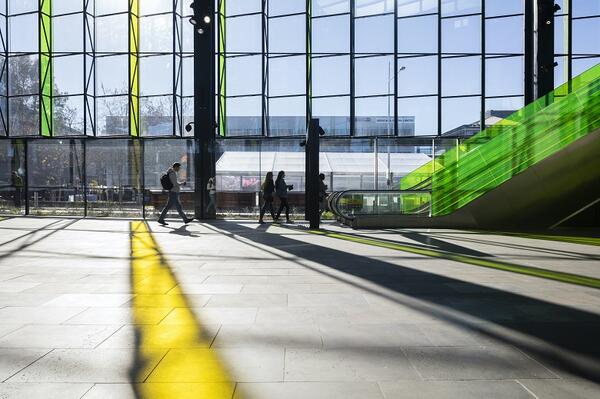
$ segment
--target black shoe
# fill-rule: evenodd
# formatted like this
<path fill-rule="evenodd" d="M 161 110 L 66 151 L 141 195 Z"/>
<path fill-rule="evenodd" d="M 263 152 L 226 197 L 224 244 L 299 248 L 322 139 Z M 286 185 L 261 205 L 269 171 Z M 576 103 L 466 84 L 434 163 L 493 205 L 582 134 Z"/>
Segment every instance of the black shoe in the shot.
<path fill-rule="evenodd" d="M 166 226 L 169 224 L 167 223 L 163 220 L 158 220 L 158 223 L 161 225 Z"/>
<path fill-rule="evenodd" d="M 184 219 L 184 224 L 188 224 L 194 220 L 193 218 L 189 218 L 185 220 Z"/>

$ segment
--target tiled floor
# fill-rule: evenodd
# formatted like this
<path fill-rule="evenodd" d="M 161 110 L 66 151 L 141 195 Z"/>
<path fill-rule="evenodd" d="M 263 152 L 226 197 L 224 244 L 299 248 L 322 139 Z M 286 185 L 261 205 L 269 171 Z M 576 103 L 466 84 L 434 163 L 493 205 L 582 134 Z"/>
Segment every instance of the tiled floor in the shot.
<path fill-rule="evenodd" d="M 137 248 L 135 224 L 122 220 L 15 218 L 0 221 L 0 398 L 258 398 L 314 399 L 479 398 L 600 398 L 600 246 L 478 232 L 443 230 L 354 231 L 327 224 L 328 236 L 313 234 L 298 227 L 263 225 L 248 222 L 222 221 L 209 224 L 194 223 L 186 227 L 175 221 L 165 228 L 150 222 Z M 350 240 L 348 234 L 368 241 Z"/>

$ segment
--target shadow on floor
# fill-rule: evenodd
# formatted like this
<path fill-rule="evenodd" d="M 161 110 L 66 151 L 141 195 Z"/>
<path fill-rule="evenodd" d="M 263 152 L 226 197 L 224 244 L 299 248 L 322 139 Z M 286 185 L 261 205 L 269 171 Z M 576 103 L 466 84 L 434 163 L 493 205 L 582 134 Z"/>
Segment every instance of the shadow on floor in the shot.
<path fill-rule="evenodd" d="M 412 268 L 372 258 L 327 247 L 335 243 L 335 239 L 323 238 L 323 246 L 304 242 L 282 235 L 249 228 L 235 222 L 216 222 L 203 225 L 217 230 L 236 240 L 271 254 L 293 260 L 271 249 L 282 251 L 296 258 L 300 265 L 344 282 L 360 286 L 355 279 L 348 281 L 342 276 L 357 277 L 368 283 L 374 283 L 390 292 L 390 294 L 362 286 L 364 290 L 468 329 L 482 333 L 500 342 L 513 345 L 550 366 L 596 382 L 600 382 L 600 345 L 596 344 L 600 333 L 600 315 L 465 281 Z M 316 267 L 304 261 L 309 261 L 326 267 Z"/>

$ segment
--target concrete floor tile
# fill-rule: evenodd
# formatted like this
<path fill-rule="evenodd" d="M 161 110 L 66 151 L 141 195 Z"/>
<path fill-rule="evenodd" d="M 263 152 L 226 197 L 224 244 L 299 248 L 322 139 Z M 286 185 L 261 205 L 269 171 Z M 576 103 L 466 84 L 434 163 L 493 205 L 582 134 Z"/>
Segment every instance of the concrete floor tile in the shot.
<path fill-rule="evenodd" d="M 187 295 L 190 294 L 234 294 L 238 293 L 242 290 L 243 284 L 205 284 L 185 283 L 181 283 L 180 286 L 180 291 Z"/>
<path fill-rule="evenodd" d="M 304 399 L 308 398 L 313 399 L 329 399 L 333 398 L 354 399 L 383 399 L 381 392 L 376 383 L 368 382 L 346 382 L 342 383 L 336 382 L 284 382 L 282 383 L 240 383 L 237 387 L 234 399 L 254 398 L 267 399 Z"/>
<path fill-rule="evenodd" d="M 207 308 L 218 307 L 216 308 L 237 307 L 254 307 L 258 308 L 271 307 L 283 307 L 287 306 L 288 298 L 286 294 L 270 294 L 265 293 L 261 294 L 221 294 L 213 295 L 206 305 Z"/>
<path fill-rule="evenodd" d="M 382 382 L 379 384 L 386 399 L 444 399 L 451 398 L 474 399 L 486 398 L 503 399 L 536 399 L 531 395 L 519 384 L 515 381 L 403 381 L 401 382 Z"/>
<path fill-rule="evenodd" d="M 113 325 L 134 324 L 135 322 L 131 309 L 122 307 L 111 308 L 109 307 L 93 307 L 86 310 L 67 320 L 62 324 L 86 324 Z M 151 308 L 139 308 L 135 311 L 144 315 L 139 318 L 149 324 L 158 324 L 173 308 L 163 308 L 155 307 Z"/>
<path fill-rule="evenodd" d="M 160 325 L 144 326 L 143 330 L 147 337 L 151 337 L 152 342 L 144 342 L 140 344 L 137 340 L 136 334 L 139 333 L 139 327 L 130 325 L 124 326 L 98 346 L 99 349 L 104 348 L 124 348 L 135 349 L 141 345 L 148 348 L 158 348 L 162 349 L 177 348 L 189 348 L 189 342 L 198 342 L 198 347 L 206 347 L 213 341 L 220 327 L 219 325 L 202 325 L 201 329 L 202 339 L 200 340 L 189 336 L 190 332 L 185 326 L 177 325 Z"/>
<path fill-rule="evenodd" d="M 44 306 L 53 307 L 67 307 L 71 306 L 86 307 L 117 307 L 129 301 L 133 296 L 129 294 L 64 294 L 44 304 Z"/>
<path fill-rule="evenodd" d="M 331 306 L 332 307 L 321 306 L 319 307 L 270 307 L 257 309 L 256 323 L 267 324 L 296 324 L 334 322 L 345 322 L 349 319 L 347 314 L 342 308 Z"/>
<path fill-rule="evenodd" d="M 344 348 L 342 349 L 317 350 L 299 349 L 287 349 L 285 361 L 285 381 L 383 381 L 414 380 L 420 378 L 401 349 L 361 348 Z"/>
<path fill-rule="evenodd" d="M 93 348 L 98 345 L 118 330 L 120 326 L 73 325 L 26 325 L 19 329 L 0 338 L 0 347 L 5 348 Z"/>
<path fill-rule="evenodd" d="M 213 343 L 213 347 L 220 348 L 239 347 L 252 348 L 271 347 L 280 348 L 284 347 L 289 348 L 307 348 L 318 349 L 322 347 L 322 340 L 319 328 L 314 325 L 296 324 L 261 324 L 235 325 L 223 325 L 220 329 Z"/>
<path fill-rule="evenodd" d="M 247 284 L 243 286 L 241 293 L 246 294 L 278 294 L 301 293 L 307 293 L 312 292 L 311 288 L 311 284 Z"/>
<path fill-rule="evenodd" d="M 201 325 L 208 324 L 247 324 L 252 323 L 256 320 L 257 308 L 220 308 L 214 307 L 212 308 L 204 307 L 202 308 L 192 308 Z M 161 324 L 177 324 L 181 323 L 181 317 L 177 314 L 180 312 L 185 312 L 185 310 L 174 309 L 170 314 L 165 317 Z"/>
<path fill-rule="evenodd" d="M 37 360 L 49 352 L 49 350 L 31 349 L 18 349 L 0 348 L 0 382 L 4 381 L 14 374 Z"/>
<path fill-rule="evenodd" d="M 538 399 L 561 399 L 565 398 L 574 399 L 590 399 L 600 397 L 600 384 L 595 383 L 579 379 L 575 380 L 553 380 L 531 379 L 519 379 L 519 382 L 527 388 Z"/>
<path fill-rule="evenodd" d="M 333 294 L 328 293 L 320 294 L 288 294 L 288 307 L 299 306 L 306 307 L 313 306 L 368 306 L 368 304 L 364 297 L 360 294 L 337 293 Z"/>
<path fill-rule="evenodd" d="M 528 378 L 556 378 L 556 376 L 545 367 L 513 348 L 504 346 L 474 346 L 470 347 L 451 347 L 405 348 L 411 362 L 423 377 L 427 380 L 462 380 L 467 379 L 476 380 Z"/>
<path fill-rule="evenodd" d="M 111 398 L 120 399 L 136 399 L 136 395 L 133 386 L 130 384 L 96 384 L 80 399 L 107 399 Z"/>
<path fill-rule="evenodd" d="M 355 347 L 359 348 L 368 347 L 395 347 L 418 346 L 431 346 L 432 344 L 416 325 L 408 324 L 354 324 L 350 327 L 345 323 L 327 323 L 319 327 L 325 348 L 346 348 Z"/>
<path fill-rule="evenodd" d="M 41 283 L 29 282 L 20 282 L 12 280 L 0 282 L 0 293 L 15 293 L 22 292 L 25 290 L 38 286 Z"/>
<path fill-rule="evenodd" d="M 107 383 L 130 383 L 131 369 L 134 363 L 134 353 L 129 349 L 95 349 L 91 350 L 73 349 L 61 349 L 55 350 L 11 378 L 8 382 L 84 382 Z M 145 364 L 144 372 L 139 374 L 141 378 L 145 378 L 156 364 Z"/>
<path fill-rule="evenodd" d="M 496 345 L 501 343 L 491 337 L 487 336 L 483 333 L 464 327 L 460 327 L 449 323 L 433 322 L 428 322 L 426 323 L 419 323 L 418 326 L 425 336 L 436 346 L 459 346 Z"/>
<path fill-rule="evenodd" d="M 2 323 L 4 324 L 0 324 L 0 338 L 5 335 L 14 331 L 18 329 L 23 326 L 20 324 L 6 324 Z"/>
<path fill-rule="evenodd" d="M 87 308 L 83 307 L 51 308 L 50 307 L 7 307 L 0 310 L 0 320 L 7 324 L 58 324 L 67 320 L 84 311 Z"/>
<path fill-rule="evenodd" d="M 54 399 L 80 399 L 93 385 L 89 383 L 27 383 L 2 383 L 0 386 L 0 398 L 5 399 L 31 399 L 35 398 Z"/>

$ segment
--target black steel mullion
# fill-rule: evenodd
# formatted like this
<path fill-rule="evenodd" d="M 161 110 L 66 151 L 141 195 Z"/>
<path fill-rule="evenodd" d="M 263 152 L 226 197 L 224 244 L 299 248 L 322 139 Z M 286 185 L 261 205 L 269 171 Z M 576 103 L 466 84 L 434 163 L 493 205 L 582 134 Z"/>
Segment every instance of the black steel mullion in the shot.
<path fill-rule="evenodd" d="M 394 104 L 394 136 L 399 136 L 398 114 L 399 110 L 398 103 L 398 71 L 399 67 L 398 62 L 398 55 L 397 57 L 398 49 L 398 9 L 397 0 L 394 0 L 394 52 L 394 94 L 393 98 Z M 389 121 L 386 122 L 389 123 Z"/>
<path fill-rule="evenodd" d="M 350 136 L 355 136 L 355 0 L 350 0 L 350 68 Z"/>
<path fill-rule="evenodd" d="M 172 10 L 173 32 L 172 33 L 172 52 L 173 50 L 172 58 L 173 62 L 172 69 L 172 125 L 173 132 L 172 135 L 177 137 L 177 116 L 178 118 L 177 109 L 178 104 L 177 101 L 177 88 L 179 83 L 177 76 L 177 50 L 176 46 L 178 29 L 177 20 L 177 14 L 176 12 L 178 0 L 173 0 L 172 5 L 173 9 Z"/>
<path fill-rule="evenodd" d="M 442 29 L 441 16 L 442 0 L 438 0 L 437 25 L 438 58 L 437 83 L 438 98 L 437 99 L 437 135 L 441 137 L 442 131 Z"/>
<path fill-rule="evenodd" d="M 262 39 L 261 43 L 262 47 L 261 62 L 262 82 L 261 97 L 261 103 L 262 107 L 261 112 L 262 136 L 268 136 L 268 129 L 269 125 L 268 120 L 268 101 L 267 97 L 268 83 L 268 0 L 262 0 L 261 5 L 261 17 Z"/>
<path fill-rule="evenodd" d="M 480 35 L 481 45 L 481 77 L 480 75 L 481 83 L 481 94 L 480 101 L 481 105 L 480 116 L 480 131 L 484 131 L 485 127 L 486 97 L 486 29 L 485 6 L 486 0 L 481 0 L 481 31 Z"/>
<path fill-rule="evenodd" d="M 9 39 L 10 35 L 9 31 L 8 0 L 5 0 L 5 7 L 7 14 L 5 20 L 5 51 L 6 75 L 5 82 L 6 80 L 6 117 L 5 115 L 6 123 L 6 129 L 5 131 L 6 137 L 10 137 L 10 99 L 9 84 L 10 86 L 9 51 Z"/>
<path fill-rule="evenodd" d="M 573 0 L 565 0 L 568 1 L 567 28 L 567 32 L 568 36 L 567 41 L 567 51 L 568 83 L 568 92 L 570 93 L 572 89 L 573 69 L 572 70 L 573 51 L 572 47 L 573 47 L 572 33 L 573 33 Z"/>

